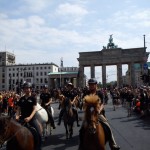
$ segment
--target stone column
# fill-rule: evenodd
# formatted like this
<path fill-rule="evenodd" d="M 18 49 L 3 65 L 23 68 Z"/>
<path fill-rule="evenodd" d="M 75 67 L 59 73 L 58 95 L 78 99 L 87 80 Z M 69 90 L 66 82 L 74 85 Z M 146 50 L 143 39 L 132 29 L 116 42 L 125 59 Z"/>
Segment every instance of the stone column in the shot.
<path fill-rule="evenodd" d="M 144 68 L 143 70 L 144 66 L 143 68 L 144 64 L 144 63 L 140 63 L 141 71 L 141 76 L 143 73 Z"/>
<path fill-rule="evenodd" d="M 133 62 L 129 64 L 129 78 L 130 84 L 131 86 L 135 86 L 135 72 L 134 63 Z"/>
<path fill-rule="evenodd" d="M 62 84 L 62 88 L 65 84 L 64 77 L 62 76 L 61 80 Z"/>
<path fill-rule="evenodd" d="M 91 65 L 91 78 L 95 78 L 95 66 L 93 65 Z"/>
<path fill-rule="evenodd" d="M 84 66 L 80 65 L 79 67 L 78 76 L 78 86 L 80 87 L 84 87 Z"/>
<path fill-rule="evenodd" d="M 102 82 L 104 89 L 106 86 L 106 65 L 102 65 Z"/>
<path fill-rule="evenodd" d="M 117 64 L 117 87 L 121 87 L 123 83 L 122 78 L 122 64 Z"/>
<path fill-rule="evenodd" d="M 49 74 L 49 88 L 53 88 L 53 80 L 50 76 Z"/>

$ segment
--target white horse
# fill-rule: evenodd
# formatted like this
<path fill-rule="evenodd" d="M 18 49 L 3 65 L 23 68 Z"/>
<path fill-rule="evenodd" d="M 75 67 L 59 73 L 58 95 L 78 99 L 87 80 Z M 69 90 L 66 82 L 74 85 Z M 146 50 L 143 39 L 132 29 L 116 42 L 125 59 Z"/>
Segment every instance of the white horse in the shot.
<path fill-rule="evenodd" d="M 38 103 L 37 104 L 36 108 L 37 110 L 36 114 L 35 114 L 37 119 L 39 120 L 42 125 L 43 129 L 43 135 L 44 137 L 48 136 L 48 132 L 49 133 L 51 134 L 52 130 L 51 131 L 51 126 L 48 121 L 48 114 L 46 110 Z M 51 108 L 52 115 L 54 118 L 54 110 L 51 106 L 50 109 Z"/>

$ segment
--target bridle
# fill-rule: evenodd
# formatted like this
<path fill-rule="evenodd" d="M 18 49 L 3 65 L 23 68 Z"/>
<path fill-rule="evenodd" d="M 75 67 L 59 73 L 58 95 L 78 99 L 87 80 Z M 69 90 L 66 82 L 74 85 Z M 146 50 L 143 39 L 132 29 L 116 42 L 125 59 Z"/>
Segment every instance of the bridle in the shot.
<path fill-rule="evenodd" d="M 90 133 L 94 134 L 92 133 L 96 133 L 96 129 L 99 124 L 100 124 L 98 119 L 95 119 L 95 120 L 91 118 L 89 120 L 88 118 L 86 122 L 90 132 Z M 93 111 L 94 111 L 94 110 L 93 109 Z M 93 113 L 93 115 L 94 115 L 94 114 Z M 97 115 L 98 115 L 98 114 L 97 113 Z M 89 116 L 88 115 L 88 117 L 89 117 Z M 95 127 L 94 128 L 94 126 L 95 126 Z"/>

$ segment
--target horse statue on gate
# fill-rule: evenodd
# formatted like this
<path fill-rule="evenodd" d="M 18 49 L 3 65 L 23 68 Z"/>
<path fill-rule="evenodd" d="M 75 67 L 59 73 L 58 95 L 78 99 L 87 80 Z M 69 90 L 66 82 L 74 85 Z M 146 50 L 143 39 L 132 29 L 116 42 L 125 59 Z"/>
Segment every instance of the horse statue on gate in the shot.
<path fill-rule="evenodd" d="M 99 104 L 100 98 L 96 95 L 87 95 L 89 96 L 85 96 L 84 100 L 84 104 L 83 108 L 84 112 L 84 116 L 83 125 L 84 133 L 81 140 L 82 140 L 82 144 L 80 148 L 78 149 L 85 150 L 105 150 L 106 138 L 104 130 L 102 125 L 99 121 L 99 114 L 100 102 Z"/>
<path fill-rule="evenodd" d="M 36 148 L 36 146 L 34 136 L 28 128 L 23 126 L 10 117 L 6 116 L 1 116 L 0 119 L 0 145 L 4 144 L 6 141 L 6 150 L 35 150 Z"/>

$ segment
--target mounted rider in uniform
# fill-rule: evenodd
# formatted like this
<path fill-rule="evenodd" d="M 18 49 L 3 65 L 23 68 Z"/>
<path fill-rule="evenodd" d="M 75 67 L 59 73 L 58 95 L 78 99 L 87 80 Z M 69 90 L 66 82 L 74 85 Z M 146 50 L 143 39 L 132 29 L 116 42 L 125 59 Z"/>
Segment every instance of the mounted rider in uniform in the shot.
<path fill-rule="evenodd" d="M 70 100 L 71 100 L 73 109 L 73 111 L 76 117 L 77 124 L 78 128 L 80 126 L 79 123 L 78 113 L 76 107 L 74 106 L 74 102 L 76 98 L 76 96 L 78 96 L 76 92 L 74 91 L 74 87 L 72 83 L 68 83 L 67 86 L 67 90 L 65 91 L 63 91 L 63 95 Z M 58 125 L 62 124 L 61 123 L 61 119 L 63 116 L 65 110 L 66 109 L 62 108 L 59 115 Z"/>
<path fill-rule="evenodd" d="M 39 141 L 38 143 L 37 150 L 41 150 L 42 136 L 41 129 L 38 121 L 35 116 L 36 110 L 37 101 L 35 97 L 31 95 L 32 84 L 28 82 L 27 82 L 23 84 L 24 97 L 23 95 L 19 100 L 17 104 L 16 116 L 16 120 L 20 120 L 26 122 L 24 123 L 29 123 L 29 125 L 30 125 L 36 129 L 38 137 L 38 141 Z"/>
<path fill-rule="evenodd" d="M 51 109 L 52 97 L 48 90 L 48 85 L 44 85 L 43 87 L 43 91 L 40 96 L 41 104 L 42 107 L 47 111 L 48 115 L 49 121 L 51 124 L 54 130 L 56 127 L 54 121 L 54 119 L 52 115 Z"/>
<path fill-rule="evenodd" d="M 94 95 L 98 95 L 100 97 L 101 101 L 101 106 L 99 110 L 99 122 L 101 122 L 104 128 L 105 129 L 109 130 L 110 135 L 109 136 L 108 141 L 109 139 L 109 143 L 111 150 L 119 150 L 120 148 L 116 143 L 111 129 L 109 124 L 106 118 L 105 117 L 104 113 L 105 111 L 104 112 L 103 96 L 102 92 L 97 90 L 97 81 L 95 79 L 91 78 L 90 80 L 89 78 L 88 85 L 89 83 L 89 88 L 88 92 L 86 92 L 87 95 L 91 95 L 90 94 Z M 82 138 L 84 133 L 84 129 L 82 125 L 79 133 L 79 137 L 80 141 L 79 148 L 78 150 L 82 150 L 82 145 L 83 143 Z"/>

